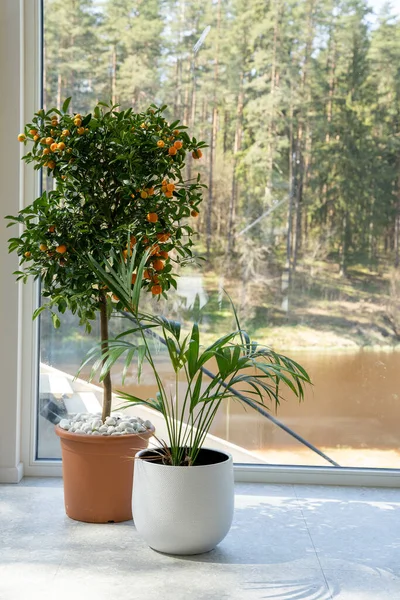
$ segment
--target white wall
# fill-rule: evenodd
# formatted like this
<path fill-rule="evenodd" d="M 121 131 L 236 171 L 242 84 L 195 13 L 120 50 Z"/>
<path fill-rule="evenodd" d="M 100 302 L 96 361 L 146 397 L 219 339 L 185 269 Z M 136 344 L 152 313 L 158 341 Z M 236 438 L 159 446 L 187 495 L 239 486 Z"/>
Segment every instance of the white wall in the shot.
<path fill-rule="evenodd" d="M 19 288 L 12 273 L 19 267 L 16 255 L 9 255 L 7 249 L 7 240 L 11 233 L 10 229 L 6 229 L 4 218 L 5 214 L 14 214 L 19 210 L 20 194 L 20 145 L 15 142 L 20 129 L 20 66 L 21 60 L 20 43 L 20 4 L 18 0 L 1 0 L 0 5 L 0 185 L 0 383 L 0 482 L 18 482 L 22 475 L 22 466 L 20 462 L 20 404 L 18 380 L 18 318 Z"/>

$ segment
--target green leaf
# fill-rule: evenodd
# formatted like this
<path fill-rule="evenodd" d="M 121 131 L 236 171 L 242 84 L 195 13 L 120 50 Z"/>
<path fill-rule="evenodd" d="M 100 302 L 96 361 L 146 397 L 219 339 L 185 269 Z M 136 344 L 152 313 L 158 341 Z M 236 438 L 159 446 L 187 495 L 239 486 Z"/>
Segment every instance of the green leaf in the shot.
<path fill-rule="evenodd" d="M 54 328 L 59 328 L 60 326 L 60 320 L 58 316 L 54 313 L 52 313 L 52 321 Z"/>
<path fill-rule="evenodd" d="M 186 353 L 186 356 L 188 364 L 188 371 L 191 378 L 193 378 L 197 368 L 197 363 L 199 352 L 199 345 L 200 347 L 199 338 L 199 331 L 198 324 L 194 323 L 193 325 L 188 349 Z"/>
<path fill-rule="evenodd" d="M 67 112 L 71 101 L 71 97 L 68 97 L 64 102 L 62 106 L 62 112 L 65 113 Z"/>

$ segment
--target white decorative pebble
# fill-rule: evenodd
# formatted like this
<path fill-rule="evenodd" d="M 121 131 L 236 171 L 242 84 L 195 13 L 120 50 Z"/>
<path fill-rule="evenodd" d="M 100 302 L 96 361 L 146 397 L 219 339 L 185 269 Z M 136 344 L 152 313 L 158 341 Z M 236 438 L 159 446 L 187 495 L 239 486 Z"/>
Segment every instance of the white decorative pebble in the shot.
<path fill-rule="evenodd" d="M 99 413 L 92 414 L 86 413 L 78 413 L 75 415 L 71 415 L 70 417 L 61 419 L 59 423 L 59 428 L 81 435 L 128 435 L 145 432 L 149 429 L 154 429 L 149 419 L 145 421 L 139 417 L 134 417 L 124 414 L 118 413 L 107 418 L 104 425 Z"/>

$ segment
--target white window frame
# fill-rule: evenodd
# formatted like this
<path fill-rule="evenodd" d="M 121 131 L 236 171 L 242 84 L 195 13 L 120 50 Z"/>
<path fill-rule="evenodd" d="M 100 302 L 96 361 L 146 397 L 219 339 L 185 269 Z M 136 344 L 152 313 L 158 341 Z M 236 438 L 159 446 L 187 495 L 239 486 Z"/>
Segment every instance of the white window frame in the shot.
<path fill-rule="evenodd" d="M 16 451 L 14 463 L 9 469 L 0 467 L 0 481 L 18 482 L 23 474 L 27 476 L 62 476 L 62 469 L 60 460 L 36 459 L 37 416 L 39 360 L 39 331 L 37 322 L 32 322 L 31 316 L 37 305 L 38 297 L 38 286 L 31 281 L 24 285 L 19 285 L 18 294 L 18 324 L 15 324 L 18 340 L 16 403 L 18 416 L 16 420 L 15 437 L 16 448 L 20 443 L 20 454 Z M 40 107 L 41 101 L 41 86 L 40 75 L 42 67 L 42 0 L 0 0 L 0 18 L 12 6 L 19 5 L 19 39 L 10 39 L 9 54 L 15 52 L 19 59 L 20 118 L 18 123 L 21 131 L 23 126 Z M 241 465 L 235 465 L 235 477 L 236 481 L 279 483 L 400 487 L 400 470 L 289 466 L 283 465 Z M 37 174 L 32 167 L 21 163 L 19 182 L 19 208 L 31 203 L 39 194 L 40 190 Z M 0 437 L 3 424 L 0 423 Z M 14 101 L 10 94 L 10 102 Z"/>

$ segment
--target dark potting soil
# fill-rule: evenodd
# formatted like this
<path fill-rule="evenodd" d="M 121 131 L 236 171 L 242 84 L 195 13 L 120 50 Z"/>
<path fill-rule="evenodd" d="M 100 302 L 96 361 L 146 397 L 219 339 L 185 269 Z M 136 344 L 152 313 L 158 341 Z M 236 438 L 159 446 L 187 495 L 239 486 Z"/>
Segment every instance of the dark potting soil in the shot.
<path fill-rule="evenodd" d="M 201 449 L 193 466 L 203 466 L 215 464 L 222 463 L 228 460 L 228 456 L 225 454 L 216 450 L 208 449 Z M 147 450 L 140 458 L 144 460 L 158 464 L 164 464 L 161 455 L 160 457 L 161 451 L 156 453 L 152 450 Z M 187 466 L 186 464 L 181 466 Z"/>

